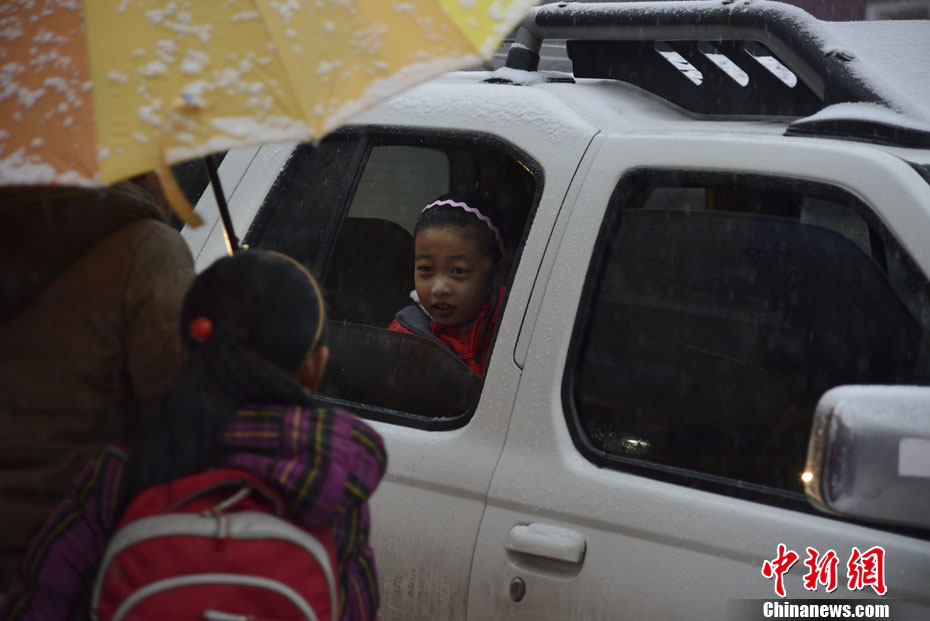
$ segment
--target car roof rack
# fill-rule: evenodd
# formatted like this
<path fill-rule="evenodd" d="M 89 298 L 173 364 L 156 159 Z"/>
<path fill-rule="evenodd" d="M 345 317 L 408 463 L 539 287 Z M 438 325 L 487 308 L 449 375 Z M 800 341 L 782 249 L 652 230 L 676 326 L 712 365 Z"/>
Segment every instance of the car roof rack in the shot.
<path fill-rule="evenodd" d="M 506 67 L 536 72 L 538 68 L 540 48 L 544 40 L 565 39 L 575 78 L 611 78 L 631 83 L 690 111 L 706 115 L 807 117 L 830 105 L 845 102 L 866 102 L 895 107 L 888 96 L 849 66 L 856 56 L 837 47 L 830 47 L 831 36 L 821 22 L 795 6 L 763 0 L 711 0 L 682 3 L 674 2 L 558 3 L 535 7 L 521 24 L 507 56 Z"/>

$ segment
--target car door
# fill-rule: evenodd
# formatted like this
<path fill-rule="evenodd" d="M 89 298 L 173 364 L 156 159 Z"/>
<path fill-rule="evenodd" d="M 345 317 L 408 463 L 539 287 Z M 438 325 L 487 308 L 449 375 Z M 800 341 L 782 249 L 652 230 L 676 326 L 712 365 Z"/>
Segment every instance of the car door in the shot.
<path fill-rule="evenodd" d="M 469 619 L 762 619 L 764 606 L 807 598 L 859 600 L 866 605 L 891 604 L 892 618 L 927 619 L 926 585 L 930 576 L 930 542 L 927 535 L 829 518 L 812 510 L 801 492 L 802 463 L 814 404 L 824 388 L 841 383 L 928 383 L 927 353 L 930 186 L 906 161 L 867 146 L 760 135 L 750 138 L 599 136 L 584 165 L 589 172 L 573 184 L 544 261 L 543 291 L 535 290 L 528 306 L 539 315 L 524 322 L 525 364 L 504 448 L 493 478 L 475 552 L 469 598 Z M 848 612 L 882 613 L 872 608 Z"/>
<path fill-rule="evenodd" d="M 371 540 L 375 550 L 382 602 L 379 614 L 382 619 L 404 620 L 465 619 L 472 557 L 491 476 L 502 449 L 521 372 L 512 354 L 529 292 L 558 207 L 573 170 L 555 171 L 546 170 L 543 191 L 510 283 L 507 305 L 501 318 L 480 396 L 470 415 L 443 426 L 425 424 L 422 420 L 395 418 L 371 421 L 385 440 L 389 456 L 388 472 L 371 502 L 372 524 Z M 429 386 L 454 393 L 455 385 L 424 374 L 410 378 L 410 391 L 422 390 Z M 562 145 L 580 158 L 589 136 L 573 145 Z M 553 157 L 549 147 L 534 146 L 540 162 Z"/>
<path fill-rule="evenodd" d="M 382 619 L 464 619 L 474 547 L 492 473 L 502 449 L 521 370 L 512 355 L 528 297 L 562 199 L 595 130 L 551 97 L 493 105 L 509 86 L 483 84 L 452 90 L 442 85 L 425 85 L 406 102 L 402 97 L 364 114 L 355 126 L 345 128 L 316 146 L 228 156 L 220 169 L 235 224 L 249 246 L 283 251 L 307 264 L 319 277 L 326 296 L 330 321 L 326 332 L 332 355 L 318 395 L 321 400 L 351 410 L 368 419 L 386 441 L 388 471 L 371 501 L 371 537 L 380 587 Z M 464 185 L 511 203 L 508 212 L 519 214 L 513 227 L 517 243 L 507 296 L 484 380 L 473 375 L 456 356 L 426 340 L 385 330 L 395 310 L 409 302 L 404 259 L 412 257 L 412 228 L 421 207 L 439 194 Z M 216 229 L 203 237 L 190 236 L 203 258 L 222 254 L 222 235 Z"/>

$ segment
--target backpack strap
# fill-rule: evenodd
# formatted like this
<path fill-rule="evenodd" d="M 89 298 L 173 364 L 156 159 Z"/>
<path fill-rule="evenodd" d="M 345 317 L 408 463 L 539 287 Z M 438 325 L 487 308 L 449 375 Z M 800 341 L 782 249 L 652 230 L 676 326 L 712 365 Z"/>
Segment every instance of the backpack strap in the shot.
<path fill-rule="evenodd" d="M 225 489 L 245 489 L 255 492 L 273 508 L 275 515 L 284 516 L 287 511 L 286 504 L 281 496 L 263 481 L 250 473 L 240 470 L 227 468 L 207 471 L 199 473 L 170 482 L 172 501 L 169 508 L 176 510 L 195 500 Z M 245 494 L 232 496 L 229 500 L 236 498 L 241 499 Z M 231 506 L 236 502 L 224 502 L 220 505 Z"/>
<path fill-rule="evenodd" d="M 184 477 L 144 490 L 130 502 L 120 522 L 121 526 L 140 518 L 166 512 L 197 512 L 201 511 L 222 512 L 230 509 L 250 496 L 246 503 L 255 506 L 263 506 L 278 517 L 286 518 L 288 513 L 287 504 L 283 497 L 266 483 L 251 473 L 236 469 L 227 468 L 207 471 Z"/>

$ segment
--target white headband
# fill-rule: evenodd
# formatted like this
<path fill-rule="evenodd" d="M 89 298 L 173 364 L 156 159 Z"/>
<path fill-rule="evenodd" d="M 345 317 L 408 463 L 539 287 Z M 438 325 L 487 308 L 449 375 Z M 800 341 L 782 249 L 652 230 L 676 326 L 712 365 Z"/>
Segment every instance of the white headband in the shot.
<path fill-rule="evenodd" d="M 434 207 L 441 206 L 448 206 L 460 208 L 474 215 L 487 226 L 494 235 L 498 243 L 501 254 L 505 254 L 505 249 L 503 240 L 498 228 L 494 225 L 492 221 L 479 210 L 464 203 L 452 200 L 437 200 L 427 205 L 421 210 L 421 214 L 426 211 Z"/>

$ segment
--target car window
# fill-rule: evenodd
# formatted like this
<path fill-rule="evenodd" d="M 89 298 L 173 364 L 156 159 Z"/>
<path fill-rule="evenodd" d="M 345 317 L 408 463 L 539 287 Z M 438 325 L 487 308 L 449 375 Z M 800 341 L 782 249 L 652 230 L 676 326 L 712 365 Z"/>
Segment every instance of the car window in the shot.
<path fill-rule="evenodd" d="M 929 383 L 927 280 L 864 204 L 841 190 L 784 179 L 643 172 L 626 178 L 616 190 L 600 238 L 574 336 L 566 392 L 574 433 L 588 456 L 615 467 L 632 467 L 670 478 L 779 495 L 803 493 L 801 478 L 814 406 L 826 389 L 843 384 L 925 384 Z"/>
<path fill-rule="evenodd" d="M 319 279 L 326 295 L 329 324 L 326 336 L 331 345 L 331 361 L 317 395 L 373 418 L 429 428 L 447 428 L 465 423 L 477 404 L 484 381 L 454 353 L 430 339 L 386 330 L 397 312 L 412 302 L 410 294 L 413 289 L 413 230 L 418 214 L 427 203 L 446 192 L 469 189 L 495 200 L 506 212 L 508 221 L 500 224 L 516 242 L 509 251 L 516 254 L 541 188 L 539 167 L 516 149 L 498 139 L 437 133 L 430 135 L 371 130 L 342 130 L 315 146 L 305 145 L 298 147 L 280 174 L 244 240 L 247 245 L 286 252 L 308 266 Z"/>
<path fill-rule="evenodd" d="M 395 222 L 412 235 L 418 211 L 409 207 L 413 205 L 424 205 L 447 191 L 450 186 L 450 156 L 441 149 L 417 146 L 381 144 L 373 147 L 368 158 L 350 206 L 349 216 L 357 218 L 378 218 Z"/>
<path fill-rule="evenodd" d="M 332 230 L 342 215 L 339 206 L 349 194 L 352 182 L 352 171 L 358 166 L 359 154 L 358 138 L 337 134 L 315 146 L 302 144 L 294 150 L 286 165 L 276 179 L 242 241 L 249 246 L 275 250 L 286 254 L 306 265 L 316 274 L 320 274 L 327 251 Z"/>

